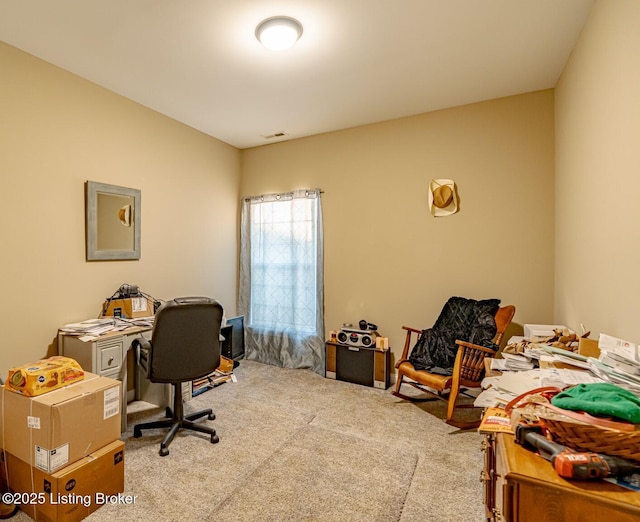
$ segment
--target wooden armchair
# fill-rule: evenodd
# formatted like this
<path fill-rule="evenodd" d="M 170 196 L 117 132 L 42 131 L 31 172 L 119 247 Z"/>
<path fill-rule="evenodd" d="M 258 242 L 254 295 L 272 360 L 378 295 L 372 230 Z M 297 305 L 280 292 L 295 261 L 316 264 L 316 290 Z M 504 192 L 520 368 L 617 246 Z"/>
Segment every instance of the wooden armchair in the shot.
<path fill-rule="evenodd" d="M 458 347 L 452 375 L 443 375 L 431 373 L 425 370 L 416 370 L 413 365 L 408 359 L 410 350 L 423 330 L 402 326 L 406 333 L 406 338 L 401 358 L 396 364 L 396 385 L 393 394 L 403 399 L 417 402 L 438 399 L 448 402 L 446 423 L 464 429 L 473 428 L 479 426 L 479 420 L 474 422 L 463 422 L 454 420 L 454 412 L 456 408 L 471 408 L 473 404 L 457 404 L 457 400 L 460 393 L 469 388 L 480 388 L 485 372 L 484 358 L 491 358 L 496 354 L 493 350 L 461 340 L 455 340 Z M 509 325 L 515 313 L 515 306 L 510 305 L 499 308 L 495 316 L 497 331 L 494 341 L 499 346 L 506 329 Z M 427 398 L 407 396 L 399 392 L 403 382 L 429 394 Z"/>

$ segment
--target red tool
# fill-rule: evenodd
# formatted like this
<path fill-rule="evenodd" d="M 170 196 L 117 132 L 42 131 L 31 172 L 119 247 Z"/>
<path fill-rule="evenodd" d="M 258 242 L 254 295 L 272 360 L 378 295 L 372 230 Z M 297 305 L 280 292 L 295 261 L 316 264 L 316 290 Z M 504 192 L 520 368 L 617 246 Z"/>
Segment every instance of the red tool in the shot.
<path fill-rule="evenodd" d="M 632 474 L 640 469 L 640 465 L 618 457 L 589 452 L 576 452 L 560 444 L 554 443 L 539 433 L 540 428 L 536 426 L 518 425 L 516 431 L 516 442 L 524 446 L 529 446 L 538 450 L 543 458 L 550 461 L 558 475 L 564 478 L 586 480 L 601 479 L 612 476 L 617 477 L 624 477 Z"/>

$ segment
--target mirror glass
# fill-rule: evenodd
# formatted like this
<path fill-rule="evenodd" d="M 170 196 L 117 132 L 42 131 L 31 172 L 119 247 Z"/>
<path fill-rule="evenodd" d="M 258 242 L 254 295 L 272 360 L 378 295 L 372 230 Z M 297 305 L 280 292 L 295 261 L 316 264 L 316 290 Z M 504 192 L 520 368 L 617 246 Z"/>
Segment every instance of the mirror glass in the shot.
<path fill-rule="evenodd" d="M 87 181 L 86 186 L 86 204 L 87 260 L 117 260 L 140 259 L 140 190 L 95 182 Z"/>

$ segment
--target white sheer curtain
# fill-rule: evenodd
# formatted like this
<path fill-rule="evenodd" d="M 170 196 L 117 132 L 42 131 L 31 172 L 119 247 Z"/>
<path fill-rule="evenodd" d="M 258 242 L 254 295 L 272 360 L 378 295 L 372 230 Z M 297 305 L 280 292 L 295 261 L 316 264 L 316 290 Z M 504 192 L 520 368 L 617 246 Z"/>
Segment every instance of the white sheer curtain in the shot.
<path fill-rule="evenodd" d="M 324 375 L 323 272 L 323 240 L 320 189 L 314 189 L 245 198 L 242 204 L 239 309 L 245 317 L 245 358 L 274 365 L 292 368 L 309 368 Z"/>

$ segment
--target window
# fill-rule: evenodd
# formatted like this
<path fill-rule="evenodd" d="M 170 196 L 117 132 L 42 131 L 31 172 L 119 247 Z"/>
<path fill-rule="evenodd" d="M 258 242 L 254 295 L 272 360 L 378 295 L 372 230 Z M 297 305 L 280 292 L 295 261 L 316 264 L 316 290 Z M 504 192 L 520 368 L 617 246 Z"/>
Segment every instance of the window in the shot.
<path fill-rule="evenodd" d="M 286 367 L 311 367 L 320 372 L 324 371 L 322 276 L 322 226 L 319 190 L 306 190 L 283 194 L 267 195 L 245 199 L 243 203 L 241 239 L 240 308 L 247 318 L 247 357 Z"/>

